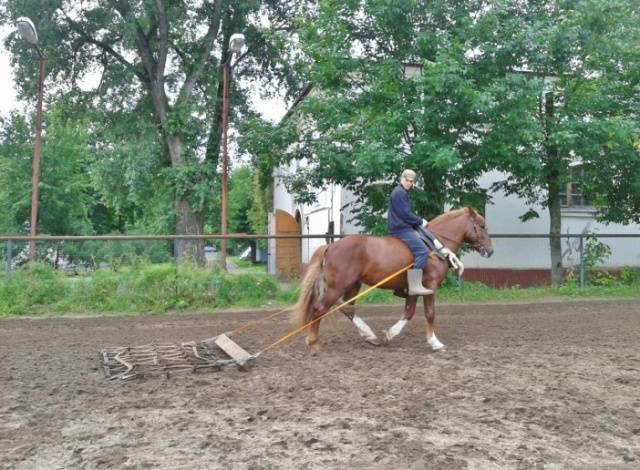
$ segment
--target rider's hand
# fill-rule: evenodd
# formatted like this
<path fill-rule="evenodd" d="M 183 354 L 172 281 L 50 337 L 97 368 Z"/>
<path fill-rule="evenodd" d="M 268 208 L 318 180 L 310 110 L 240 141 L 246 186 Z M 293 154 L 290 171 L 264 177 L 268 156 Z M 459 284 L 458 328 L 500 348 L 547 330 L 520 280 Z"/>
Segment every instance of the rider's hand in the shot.
<path fill-rule="evenodd" d="M 428 221 L 426 219 L 422 219 L 422 227 L 425 227 L 426 228 L 428 224 Z"/>

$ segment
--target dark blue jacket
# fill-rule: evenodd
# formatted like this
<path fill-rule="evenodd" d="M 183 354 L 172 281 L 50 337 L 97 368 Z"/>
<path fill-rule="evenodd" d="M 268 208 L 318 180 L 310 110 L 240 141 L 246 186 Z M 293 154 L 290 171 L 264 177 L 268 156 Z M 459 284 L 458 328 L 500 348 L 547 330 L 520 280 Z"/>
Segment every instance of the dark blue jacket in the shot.
<path fill-rule="evenodd" d="M 423 219 L 414 214 L 411 210 L 411 206 L 407 191 L 400 184 L 391 192 L 390 202 L 388 212 L 388 230 L 390 234 L 412 230 L 422 225 Z"/>

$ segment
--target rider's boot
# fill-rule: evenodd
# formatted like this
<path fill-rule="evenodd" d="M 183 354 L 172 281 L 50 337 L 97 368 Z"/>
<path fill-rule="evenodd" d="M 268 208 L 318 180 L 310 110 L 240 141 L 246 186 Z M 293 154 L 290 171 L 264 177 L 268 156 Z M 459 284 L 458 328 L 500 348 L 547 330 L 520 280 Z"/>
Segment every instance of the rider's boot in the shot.
<path fill-rule="evenodd" d="M 412 296 L 419 295 L 423 296 L 433 294 L 433 290 L 426 288 L 422 285 L 422 281 L 423 269 L 410 269 L 407 271 L 408 281 L 408 295 Z"/>

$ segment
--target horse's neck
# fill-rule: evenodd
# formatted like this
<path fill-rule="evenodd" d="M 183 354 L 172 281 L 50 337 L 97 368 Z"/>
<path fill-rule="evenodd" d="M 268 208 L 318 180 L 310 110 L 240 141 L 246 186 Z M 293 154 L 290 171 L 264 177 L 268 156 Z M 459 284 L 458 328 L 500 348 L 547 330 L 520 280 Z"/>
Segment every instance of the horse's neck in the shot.
<path fill-rule="evenodd" d="M 445 246 L 452 251 L 455 252 L 459 249 L 463 242 L 465 228 L 465 224 L 458 221 L 458 217 L 440 221 L 434 220 L 433 223 L 433 227 L 432 231 L 444 246 Z"/>

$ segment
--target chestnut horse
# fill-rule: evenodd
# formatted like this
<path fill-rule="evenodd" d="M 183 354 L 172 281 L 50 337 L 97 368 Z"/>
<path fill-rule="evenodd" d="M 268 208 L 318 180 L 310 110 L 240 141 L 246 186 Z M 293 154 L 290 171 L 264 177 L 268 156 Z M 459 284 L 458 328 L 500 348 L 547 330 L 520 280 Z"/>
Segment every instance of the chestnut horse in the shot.
<path fill-rule="evenodd" d="M 314 252 L 302 283 L 299 299 L 293 310 L 293 320 L 301 326 L 325 314 L 340 298 L 347 301 L 357 295 L 362 284 L 374 285 L 413 262 L 413 255 L 407 246 L 397 238 L 389 236 L 381 237 L 354 235 L 340 240 L 333 244 L 320 247 Z M 471 208 L 462 208 L 440 215 L 429 223 L 428 228 L 444 246 L 455 253 L 464 242 L 484 256 L 489 258 L 493 253 L 492 243 L 486 230 L 484 218 Z M 431 255 L 423 273 L 423 285 L 435 292 L 431 295 L 424 296 L 424 305 L 427 322 L 426 339 L 433 350 L 441 349 L 443 345 L 437 338 L 434 331 L 435 307 L 435 294 L 437 287 L 446 278 L 449 266 L 448 262 Z M 403 318 L 384 333 L 384 343 L 388 342 L 400 333 L 406 324 L 415 314 L 417 296 L 410 296 L 406 298 Z M 354 300 L 340 310 L 356 325 L 360 334 L 369 342 L 378 345 L 382 344 L 368 325 L 355 314 Z M 378 287 L 402 292 L 407 286 L 407 274 L 403 272 Z M 318 334 L 320 321 L 316 321 L 308 327 L 307 345 L 315 352 L 319 351 Z"/>

